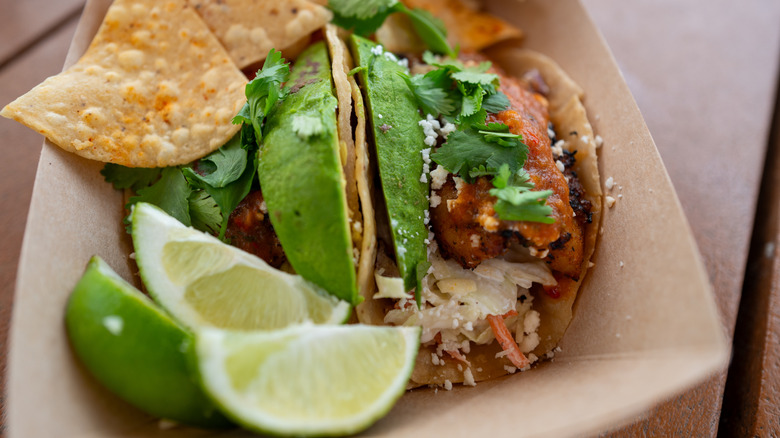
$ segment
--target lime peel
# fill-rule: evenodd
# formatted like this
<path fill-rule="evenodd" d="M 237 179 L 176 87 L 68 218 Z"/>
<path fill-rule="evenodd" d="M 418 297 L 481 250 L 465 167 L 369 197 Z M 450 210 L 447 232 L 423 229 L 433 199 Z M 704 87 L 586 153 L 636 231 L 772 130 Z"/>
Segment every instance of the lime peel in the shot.
<path fill-rule="evenodd" d="M 279 329 L 290 325 L 309 321 L 320 324 L 339 324 L 345 322 L 350 313 L 351 306 L 300 277 L 272 268 L 260 258 L 225 244 L 212 236 L 185 226 L 155 206 L 139 202 L 134 207 L 132 214 L 132 235 L 140 274 L 151 296 L 164 308 L 184 325 L 194 330 L 207 327 L 253 330 Z"/>
<path fill-rule="evenodd" d="M 192 373 L 193 336 L 164 313 L 139 291 L 119 276 L 99 257 L 95 256 L 89 262 L 84 274 L 73 290 L 66 307 L 65 322 L 68 335 L 76 355 L 97 380 L 121 398 L 145 412 L 155 416 L 170 419 L 180 423 L 202 427 L 223 427 L 231 425 L 203 392 Z"/>

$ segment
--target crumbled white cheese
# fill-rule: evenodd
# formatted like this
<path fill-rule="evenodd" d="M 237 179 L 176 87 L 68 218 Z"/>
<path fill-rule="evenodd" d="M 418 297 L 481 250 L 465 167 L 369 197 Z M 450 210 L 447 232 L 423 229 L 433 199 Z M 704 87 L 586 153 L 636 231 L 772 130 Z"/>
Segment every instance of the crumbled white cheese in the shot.
<path fill-rule="evenodd" d="M 540 315 L 538 311 L 532 310 L 527 312 L 525 316 L 523 325 L 524 327 L 523 329 L 525 333 L 529 334 L 533 333 L 537 331 L 540 325 Z"/>
<path fill-rule="evenodd" d="M 608 208 L 612 208 L 614 205 L 616 201 L 616 199 L 611 196 L 606 196 L 605 199 L 606 203 Z"/>
<path fill-rule="evenodd" d="M 407 58 L 404 58 L 397 61 L 398 65 L 408 70 L 409 68 L 409 63 Z"/>
<path fill-rule="evenodd" d="M 556 136 L 556 135 L 553 129 L 552 129 L 548 126 L 547 130 L 548 136 L 548 137 L 553 138 Z"/>
<path fill-rule="evenodd" d="M 565 167 L 563 163 L 559 160 L 556 160 L 556 165 L 560 172 L 564 172 L 565 171 Z"/>
<path fill-rule="evenodd" d="M 441 201 L 441 199 L 439 195 L 435 194 L 431 194 L 430 199 L 430 207 L 434 208 L 440 205 Z"/>
<path fill-rule="evenodd" d="M 453 385 L 452 385 L 451 381 L 447 379 L 447 380 L 444 381 L 444 389 L 448 390 L 448 391 L 452 390 Z"/>
<path fill-rule="evenodd" d="M 440 360 L 438 356 L 434 353 L 431 353 L 431 360 L 434 365 L 438 365 L 440 364 Z"/>
<path fill-rule="evenodd" d="M 611 176 L 607 178 L 605 182 L 605 186 L 608 190 L 612 190 L 612 189 L 614 186 L 614 180 Z"/>
<path fill-rule="evenodd" d="M 371 52 L 373 55 L 380 56 L 383 54 L 384 50 L 382 45 L 377 45 L 371 49 Z"/>
<path fill-rule="evenodd" d="M 478 235 L 477 234 L 473 234 L 470 236 L 471 246 L 471 247 L 476 248 L 478 248 L 479 247 L 480 239 Z"/>
<path fill-rule="evenodd" d="M 379 119 L 383 119 L 383 115 L 381 114 L 377 114 L 377 115 Z"/>
<path fill-rule="evenodd" d="M 495 358 L 498 359 L 499 359 L 506 356 L 509 353 L 506 351 L 502 350 L 502 351 L 495 354 Z"/>
<path fill-rule="evenodd" d="M 591 141 L 590 140 L 587 135 L 582 135 L 580 139 L 583 143 L 587 144 Z"/>
<path fill-rule="evenodd" d="M 596 135 L 595 139 L 596 147 L 599 148 L 603 145 L 603 139 L 600 135 Z"/>
<path fill-rule="evenodd" d="M 435 190 L 441 189 L 446 180 L 449 173 L 443 166 L 438 166 L 430 173 L 431 177 L 431 188 Z"/>
<path fill-rule="evenodd" d="M 476 383 L 473 376 L 471 369 L 467 367 L 465 371 L 464 372 L 464 380 L 463 384 L 469 386 L 476 386 Z"/>
<path fill-rule="evenodd" d="M 450 123 L 446 122 L 444 126 L 441 128 L 440 132 L 441 136 L 445 138 L 446 139 L 449 134 L 457 129 L 455 124 Z"/>
<path fill-rule="evenodd" d="M 410 297 L 406 292 L 402 278 L 398 277 L 386 277 L 382 276 L 380 271 L 375 271 L 374 277 L 378 291 L 373 296 L 374 299 L 384 298 L 401 299 L 407 299 Z"/>
<path fill-rule="evenodd" d="M 619 266 L 620 268 L 624 267 L 624 262 L 622 261 L 619 262 Z"/>
<path fill-rule="evenodd" d="M 394 62 L 398 62 L 398 58 L 391 52 L 385 52 L 384 55 L 387 60 Z"/>
<path fill-rule="evenodd" d="M 513 366 L 505 365 L 504 364 L 504 368 L 508 373 L 513 374 L 517 371 L 517 368 Z"/>

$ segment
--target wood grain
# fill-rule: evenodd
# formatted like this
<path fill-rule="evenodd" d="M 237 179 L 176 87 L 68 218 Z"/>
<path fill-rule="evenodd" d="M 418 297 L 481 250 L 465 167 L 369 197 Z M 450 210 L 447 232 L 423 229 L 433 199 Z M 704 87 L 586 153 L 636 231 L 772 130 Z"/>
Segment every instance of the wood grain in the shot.
<path fill-rule="evenodd" d="M 3 158 L 0 162 L 0 236 L 0 308 L 0 372 L 5 377 L 7 343 L 17 266 L 34 179 L 43 137 L 35 132 L 19 124 L 0 117 L 0 154 Z M 0 108 L 36 85 L 48 76 L 56 74 L 61 71 L 66 53 L 77 24 L 77 17 L 71 19 L 55 33 L 50 35 L 31 50 L 0 69 Z M 0 384 L 0 410 L 5 404 L 5 382 L 3 378 Z"/>
<path fill-rule="evenodd" d="M 780 50 L 780 3 L 773 0 L 750 0 L 743 2 L 693 0 L 686 2 L 667 0 L 632 2 L 630 7 L 618 0 L 583 0 L 614 52 L 665 161 L 691 225 L 712 280 L 726 333 L 734 330 L 768 135 Z M 76 21 L 68 19 L 84 0 L 0 0 L 0 66 L 0 106 L 60 70 Z M 0 122 L 0 199 L 4 208 L 0 212 L 0 365 L 4 369 L 7 332 L 17 261 L 41 139 L 39 135 L 2 118 Z M 753 401 L 739 431 L 766 436 L 769 430 L 777 430 L 780 373 L 777 335 L 780 331 L 780 276 L 774 273 L 765 285 L 770 311 L 765 319 L 754 318 L 756 333 L 752 345 L 760 347 L 758 360 L 750 362 L 756 368 Z M 714 436 L 717 432 L 725 373 L 658 407 L 643 420 L 606 436 Z M 777 252 L 767 272 L 780 272 Z M 777 249 L 780 245 L 780 236 L 773 234 Z M 23 54 L 18 51 L 34 45 Z"/>
<path fill-rule="evenodd" d="M 737 3 L 724 0 L 679 2 L 671 0 L 632 2 L 630 7 L 616 0 L 583 0 L 611 47 L 652 133 L 687 215 L 713 284 L 725 331 L 732 336 L 735 325 L 774 100 L 773 90 L 777 80 L 780 49 L 780 3 L 757 0 Z M 725 376 L 723 372 L 694 390 L 656 408 L 648 418 L 610 435 L 617 437 L 652 436 L 714 436 L 717 432 Z"/>
<path fill-rule="evenodd" d="M 23 51 L 38 42 L 41 38 L 45 38 L 53 29 L 61 26 L 79 14 L 85 0 L 26 0 L 22 1 L 14 0 L 0 0 L 0 11 L 2 11 L 2 17 L 0 29 L 0 66 L 3 66 L 17 55 L 21 55 Z"/>
<path fill-rule="evenodd" d="M 776 100 L 775 116 L 759 199 L 767 201 L 759 203 L 743 289 L 734 340 L 734 360 L 729 370 L 724 398 L 724 404 L 720 423 L 723 436 L 767 436 L 780 434 L 780 259 L 778 251 L 780 247 L 780 175 L 780 88 Z"/>

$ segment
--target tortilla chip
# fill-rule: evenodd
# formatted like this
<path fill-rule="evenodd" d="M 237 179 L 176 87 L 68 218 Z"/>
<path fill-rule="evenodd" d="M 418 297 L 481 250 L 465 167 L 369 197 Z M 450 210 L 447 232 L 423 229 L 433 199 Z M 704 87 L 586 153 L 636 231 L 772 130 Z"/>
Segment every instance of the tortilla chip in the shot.
<path fill-rule="evenodd" d="M 226 48 L 237 65 L 242 69 L 265 59 L 271 48 L 283 51 L 322 27 L 331 20 L 332 14 L 328 9 L 306 0 L 287 0 L 277 1 L 255 0 L 188 0 Z M 289 53 L 285 52 L 285 56 L 290 57 Z"/>
<path fill-rule="evenodd" d="M 64 149 L 90 159 L 135 167 L 162 167 L 188 163 L 220 147 L 238 131 L 239 125 L 231 125 L 231 119 L 243 106 L 246 80 L 205 24 L 184 0 L 116 0 L 110 8 L 96 36 L 82 58 L 65 72 L 50 78 L 4 108 L 0 115 L 14 119 L 41 133 Z"/>
<path fill-rule="evenodd" d="M 425 9 L 443 22 L 448 34 L 447 39 L 452 47 L 460 46 L 461 50 L 468 52 L 481 50 L 498 42 L 522 37 L 521 30 L 494 16 L 479 11 L 473 2 L 462 0 L 402 0 L 407 7 L 414 9 Z M 377 39 L 390 51 L 400 53 L 419 53 L 427 48 L 415 33 L 408 18 L 400 14 L 395 14 L 390 16 L 383 26 L 377 32 Z"/>

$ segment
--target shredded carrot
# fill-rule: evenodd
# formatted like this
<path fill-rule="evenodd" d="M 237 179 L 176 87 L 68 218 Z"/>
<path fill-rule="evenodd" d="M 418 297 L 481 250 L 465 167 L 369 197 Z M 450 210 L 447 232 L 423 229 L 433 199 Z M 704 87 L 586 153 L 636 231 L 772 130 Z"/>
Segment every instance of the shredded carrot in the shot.
<path fill-rule="evenodd" d="M 517 344 L 506 326 L 503 317 L 499 315 L 488 315 L 487 318 L 496 338 L 504 351 L 507 352 L 507 358 L 518 368 L 522 369 L 530 365 L 530 362 L 520 350 Z"/>
<path fill-rule="evenodd" d="M 464 363 L 469 366 L 471 366 L 470 362 L 466 359 L 466 358 L 460 351 L 456 349 L 457 350 L 443 350 L 448 354 L 452 357 L 452 358 Z"/>
<path fill-rule="evenodd" d="M 500 316 L 504 319 L 505 319 L 512 316 L 516 316 L 518 315 L 517 311 L 513 309 Z"/>

